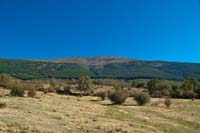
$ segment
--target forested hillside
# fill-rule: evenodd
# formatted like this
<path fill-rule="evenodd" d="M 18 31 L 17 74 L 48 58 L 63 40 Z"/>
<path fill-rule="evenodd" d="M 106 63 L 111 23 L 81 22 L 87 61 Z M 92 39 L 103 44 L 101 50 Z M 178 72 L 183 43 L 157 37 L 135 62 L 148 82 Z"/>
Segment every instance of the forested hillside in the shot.
<path fill-rule="evenodd" d="M 125 59 L 116 57 L 112 57 L 82 58 L 73 58 L 58 60 L 48 60 L 42 61 L 22 60 L 0 59 L 0 73 L 7 73 L 17 78 L 24 79 L 47 78 L 77 78 L 84 75 L 88 75 L 94 78 L 109 78 L 130 79 L 134 79 L 141 78 L 141 79 L 158 78 L 172 80 L 182 80 L 187 77 L 195 77 L 200 79 L 200 64 L 194 63 L 179 63 L 175 62 L 153 61 L 145 61 L 129 59 Z"/>

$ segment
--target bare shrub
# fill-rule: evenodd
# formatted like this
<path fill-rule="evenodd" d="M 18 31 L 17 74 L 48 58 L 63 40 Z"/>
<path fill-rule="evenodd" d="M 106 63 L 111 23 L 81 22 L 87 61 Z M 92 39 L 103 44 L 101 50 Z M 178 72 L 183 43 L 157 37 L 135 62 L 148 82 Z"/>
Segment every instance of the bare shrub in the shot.
<path fill-rule="evenodd" d="M 165 98 L 165 99 L 164 103 L 167 108 L 171 108 L 170 107 L 172 104 L 171 98 Z"/>
<path fill-rule="evenodd" d="M 0 108 L 4 108 L 8 105 L 6 103 L 2 102 L 0 102 Z"/>
<path fill-rule="evenodd" d="M 34 98 L 36 95 L 36 89 L 32 88 L 31 87 L 28 91 L 28 93 L 27 93 L 29 97 L 30 97 Z"/>

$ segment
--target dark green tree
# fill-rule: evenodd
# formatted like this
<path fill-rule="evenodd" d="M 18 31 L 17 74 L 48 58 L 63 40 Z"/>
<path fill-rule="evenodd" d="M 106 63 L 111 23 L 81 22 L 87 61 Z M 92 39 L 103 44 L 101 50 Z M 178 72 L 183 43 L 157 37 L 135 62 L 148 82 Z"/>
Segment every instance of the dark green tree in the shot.
<path fill-rule="evenodd" d="M 195 78 L 189 77 L 191 78 L 187 78 L 183 83 L 181 87 L 183 90 L 194 90 L 198 88 L 199 88 L 200 84 L 198 80 Z"/>
<path fill-rule="evenodd" d="M 149 91 L 150 95 L 152 95 L 157 89 L 157 87 L 160 81 L 159 79 L 153 79 L 148 82 L 147 83 L 147 88 Z"/>

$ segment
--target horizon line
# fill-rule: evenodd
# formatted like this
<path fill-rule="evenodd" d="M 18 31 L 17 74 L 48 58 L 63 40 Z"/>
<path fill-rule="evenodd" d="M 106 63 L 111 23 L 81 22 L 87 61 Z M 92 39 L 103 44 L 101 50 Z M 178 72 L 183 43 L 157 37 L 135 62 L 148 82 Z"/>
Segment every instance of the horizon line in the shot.
<path fill-rule="evenodd" d="M 0 57 L 0 59 L 11 60 L 20 60 L 35 61 L 47 61 L 64 59 L 81 58 L 94 58 L 109 57 L 114 57 L 118 58 L 127 59 L 139 61 L 157 61 L 164 62 L 179 63 L 189 63 L 196 64 L 200 64 L 200 62 L 184 61 L 167 60 L 157 59 L 140 59 L 131 57 L 115 56 L 71 56 L 67 57 L 53 58 L 45 58 L 47 59 L 43 58 L 14 58 L 4 57 Z"/>

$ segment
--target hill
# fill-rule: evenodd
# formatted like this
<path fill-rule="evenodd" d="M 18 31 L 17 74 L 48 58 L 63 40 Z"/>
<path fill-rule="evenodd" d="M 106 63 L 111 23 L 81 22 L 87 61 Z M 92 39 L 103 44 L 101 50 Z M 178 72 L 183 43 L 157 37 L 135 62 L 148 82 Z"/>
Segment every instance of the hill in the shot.
<path fill-rule="evenodd" d="M 48 78 L 54 77 L 55 78 L 77 78 L 84 75 L 88 75 L 94 78 L 104 78 L 131 79 L 135 79 L 142 78 L 140 79 L 158 78 L 172 80 L 183 80 L 184 78 L 192 76 L 200 79 L 200 64 L 196 63 L 180 63 L 176 62 L 154 61 L 146 61 L 131 59 L 116 57 L 99 57 L 91 58 L 77 57 L 72 58 L 51 60 L 22 60 L 4 59 L 0 59 L 0 73 L 6 73 L 10 74 L 15 77 L 22 79 Z"/>

